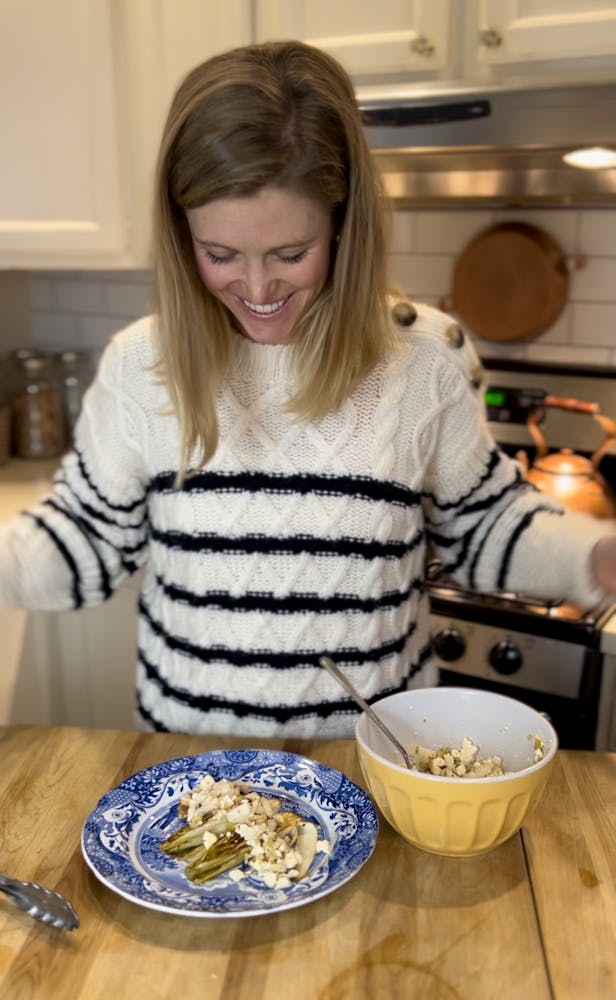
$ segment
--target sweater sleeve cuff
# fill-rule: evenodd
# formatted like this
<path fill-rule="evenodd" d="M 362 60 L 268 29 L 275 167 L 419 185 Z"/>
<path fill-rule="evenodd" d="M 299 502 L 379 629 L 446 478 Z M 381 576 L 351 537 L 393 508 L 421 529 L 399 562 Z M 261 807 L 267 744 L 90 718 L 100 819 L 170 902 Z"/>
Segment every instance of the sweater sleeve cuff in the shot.
<path fill-rule="evenodd" d="M 615 533 L 614 523 L 571 511 L 567 511 L 559 515 L 548 512 L 539 512 L 533 520 L 533 530 L 524 534 L 514 552 L 507 581 L 507 590 L 530 593 L 538 598 L 567 601 L 589 608 L 599 604 L 608 595 L 596 586 L 591 570 L 592 552 L 599 539 Z M 532 586 L 529 591 L 529 565 L 533 567 Z"/>
<path fill-rule="evenodd" d="M 7 607 L 21 607 L 21 602 L 19 574 L 19 565 L 14 553 L 12 541 L 13 532 L 11 523 L 0 526 L 0 605 Z"/>

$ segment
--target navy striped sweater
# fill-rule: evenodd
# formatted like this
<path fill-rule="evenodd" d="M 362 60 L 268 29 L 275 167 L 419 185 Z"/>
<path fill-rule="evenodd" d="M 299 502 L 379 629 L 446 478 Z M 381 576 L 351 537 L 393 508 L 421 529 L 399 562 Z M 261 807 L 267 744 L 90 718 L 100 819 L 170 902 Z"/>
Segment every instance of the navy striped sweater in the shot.
<path fill-rule="evenodd" d="M 339 663 L 368 700 L 415 685 L 434 684 L 437 674 L 431 661 L 424 570 L 427 554 L 438 556 L 463 583 L 482 590 L 501 588 L 593 602 L 587 566 L 589 550 L 603 529 L 583 516 L 567 514 L 522 481 L 518 466 L 499 451 L 487 431 L 477 381 L 477 359 L 470 344 L 452 335 L 450 317 L 421 306 L 415 324 L 404 332 L 400 350 L 373 372 L 339 411 L 312 423 L 296 423 L 282 408 L 292 392 L 291 347 L 255 344 L 239 336 L 234 369 L 218 402 L 220 445 L 212 461 L 175 489 L 180 436 L 165 390 L 152 373 L 154 318 L 144 318 L 117 335 L 106 350 L 96 378 L 85 399 L 74 448 L 62 461 L 51 494 L 0 532 L 0 602 L 44 609 L 77 608 L 103 601 L 139 568 L 143 574 L 138 610 L 137 713 L 142 727 L 163 730 L 263 736 L 352 736 L 356 707 L 317 662 L 326 653 Z"/>

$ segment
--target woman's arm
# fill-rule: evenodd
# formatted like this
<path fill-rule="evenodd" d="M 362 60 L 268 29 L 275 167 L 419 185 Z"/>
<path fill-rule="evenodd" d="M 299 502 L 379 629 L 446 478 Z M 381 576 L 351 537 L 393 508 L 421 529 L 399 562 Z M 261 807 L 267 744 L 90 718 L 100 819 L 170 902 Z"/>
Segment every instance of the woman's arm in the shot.
<path fill-rule="evenodd" d="M 612 595 L 616 594 L 616 535 L 609 535 L 598 539 L 591 553 L 591 572 L 596 585 L 601 590 Z"/>
<path fill-rule="evenodd" d="M 0 604 L 43 610 L 65 610 L 98 603 L 106 599 L 126 577 L 134 573 L 145 558 L 147 551 L 147 482 L 138 408 L 126 384 L 124 340 L 115 340 L 105 352 L 95 380 L 86 394 L 76 433 L 75 448 L 65 456 L 54 479 L 53 491 L 33 507 L 15 517 L 0 533 Z"/>
<path fill-rule="evenodd" d="M 422 436 L 430 457 L 425 481 L 426 493 L 424 501 L 428 536 L 445 569 L 465 586 L 480 591 L 524 593 L 535 598 L 570 601 L 588 607 L 603 599 L 606 591 L 616 592 L 616 540 L 611 523 L 564 509 L 558 502 L 525 482 L 518 464 L 502 452 L 489 433 L 480 396 L 462 369 L 455 373 L 450 365 L 447 375 L 441 374 L 441 403 Z"/>

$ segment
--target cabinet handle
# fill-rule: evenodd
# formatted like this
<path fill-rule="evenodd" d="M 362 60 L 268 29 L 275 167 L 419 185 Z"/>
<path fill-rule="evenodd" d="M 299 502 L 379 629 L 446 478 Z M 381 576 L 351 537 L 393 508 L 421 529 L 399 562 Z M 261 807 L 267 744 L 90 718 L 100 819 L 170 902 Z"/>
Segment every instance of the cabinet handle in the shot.
<path fill-rule="evenodd" d="M 487 28 L 479 30 L 479 42 L 486 47 L 491 48 L 497 48 L 503 44 L 503 36 L 496 28 Z"/>
<path fill-rule="evenodd" d="M 415 54 L 426 57 L 430 57 L 434 54 L 436 47 L 433 41 L 427 36 L 420 35 L 413 39 L 410 44 L 410 48 Z"/>

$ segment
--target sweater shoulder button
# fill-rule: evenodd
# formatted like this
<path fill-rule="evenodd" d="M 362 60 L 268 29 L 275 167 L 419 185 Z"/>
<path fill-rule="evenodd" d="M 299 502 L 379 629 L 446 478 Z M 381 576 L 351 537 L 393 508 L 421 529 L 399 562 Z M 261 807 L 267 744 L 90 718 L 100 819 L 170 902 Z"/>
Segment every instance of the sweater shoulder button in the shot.
<path fill-rule="evenodd" d="M 481 364 L 477 364 L 471 369 L 470 376 L 470 384 L 474 390 L 478 390 L 482 387 L 484 380 L 484 370 Z"/>
<path fill-rule="evenodd" d="M 411 302 L 401 301 L 395 304 L 392 310 L 393 319 L 396 325 L 406 328 L 411 327 L 417 318 L 417 311 Z"/>
<path fill-rule="evenodd" d="M 464 331 L 455 323 L 451 323 L 445 330 L 445 339 L 449 346 L 455 349 L 459 349 L 464 345 L 465 339 Z"/>

